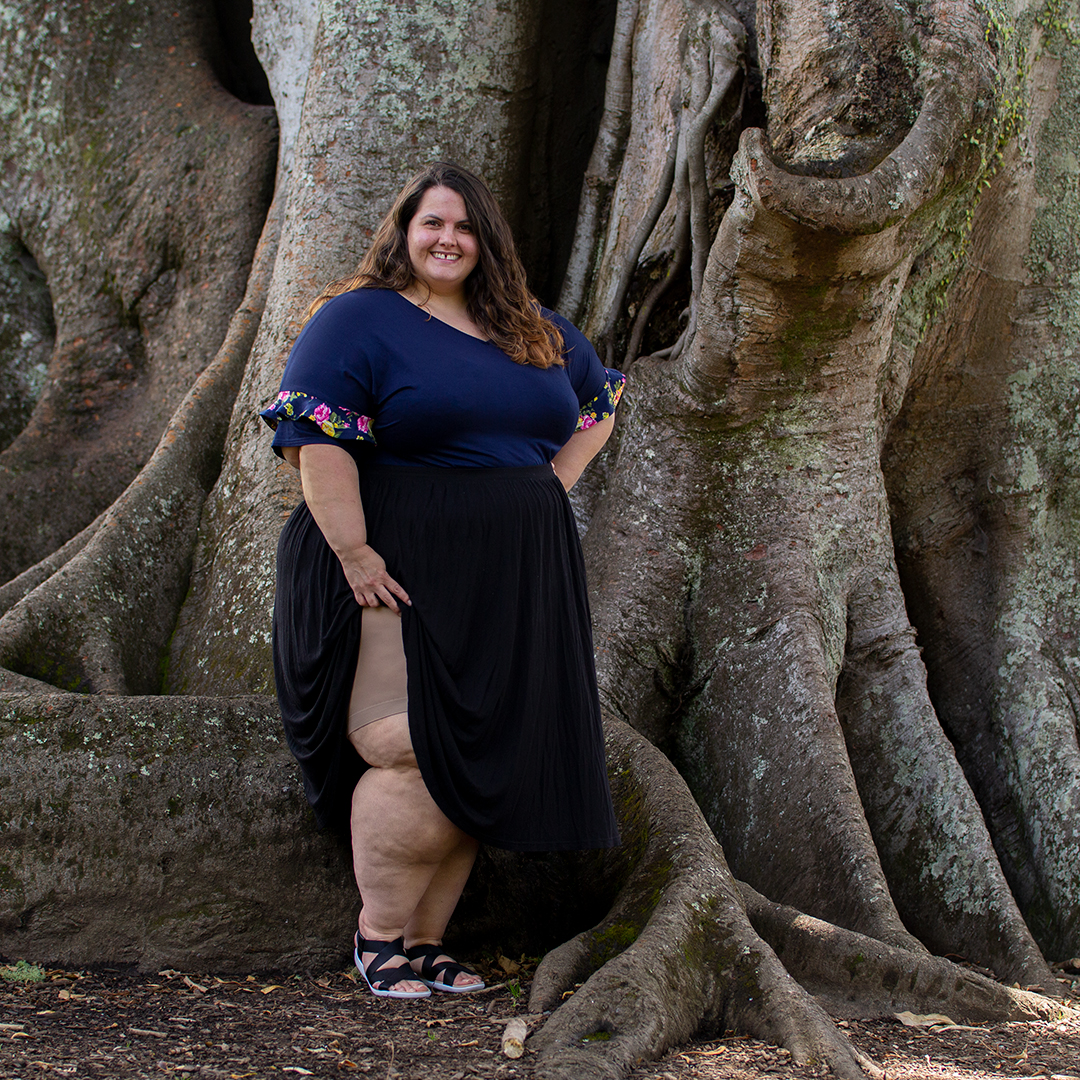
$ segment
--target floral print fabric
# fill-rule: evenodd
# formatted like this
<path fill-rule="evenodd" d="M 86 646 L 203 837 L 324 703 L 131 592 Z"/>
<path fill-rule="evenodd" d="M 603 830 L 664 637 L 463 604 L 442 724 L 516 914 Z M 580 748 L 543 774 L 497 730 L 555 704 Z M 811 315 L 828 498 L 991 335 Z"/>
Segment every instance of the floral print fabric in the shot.
<path fill-rule="evenodd" d="M 376 444 L 372 418 L 360 414 L 339 406 L 332 406 L 304 392 L 283 390 L 278 395 L 273 405 L 258 414 L 275 430 L 279 420 L 307 420 L 313 423 L 322 433 L 335 439 L 354 440 Z M 621 397 L 625 383 L 625 375 L 612 369 L 605 369 L 607 380 L 603 389 L 581 409 L 575 430 L 583 431 L 612 416 Z"/>
<path fill-rule="evenodd" d="M 279 420 L 310 420 L 324 434 L 336 439 L 353 440 L 375 444 L 376 440 L 372 430 L 372 419 L 368 417 L 339 406 L 332 406 L 310 395 L 297 391 L 283 391 L 279 393 L 273 405 L 258 414 L 275 430 Z"/>
<path fill-rule="evenodd" d="M 582 408 L 575 431 L 583 431 L 612 416 L 621 397 L 625 384 L 625 375 L 612 369 L 605 369 L 607 380 L 605 386 L 600 393 Z"/>

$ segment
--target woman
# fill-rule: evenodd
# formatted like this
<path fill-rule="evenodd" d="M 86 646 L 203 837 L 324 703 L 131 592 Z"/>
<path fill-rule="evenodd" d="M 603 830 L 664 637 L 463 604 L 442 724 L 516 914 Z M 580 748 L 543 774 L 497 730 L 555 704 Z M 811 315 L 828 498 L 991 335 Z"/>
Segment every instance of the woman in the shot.
<path fill-rule="evenodd" d="M 287 738 L 302 767 L 308 797 L 322 825 L 350 823 L 355 873 L 362 901 L 355 941 L 355 961 L 374 995 L 407 998 L 480 989 L 484 983 L 441 951 L 442 935 L 467 880 L 480 841 L 518 851 L 610 847 L 618 838 L 606 776 L 581 549 L 566 493 L 609 435 L 622 376 L 604 371 L 587 340 L 565 320 L 540 308 L 528 290 L 508 227 L 484 181 L 459 167 L 439 162 L 415 176 L 398 196 L 355 275 L 330 285 L 316 301 L 286 365 L 280 396 L 262 415 L 276 428 L 274 449 L 300 470 L 305 499 L 286 524 L 279 545 L 274 627 L 275 672 Z"/>

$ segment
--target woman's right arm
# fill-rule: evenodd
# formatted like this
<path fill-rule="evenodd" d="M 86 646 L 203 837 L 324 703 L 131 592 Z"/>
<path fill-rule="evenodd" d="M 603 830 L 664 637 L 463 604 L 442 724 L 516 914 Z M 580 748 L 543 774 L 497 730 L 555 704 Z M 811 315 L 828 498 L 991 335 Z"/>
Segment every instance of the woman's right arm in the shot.
<path fill-rule="evenodd" d="M 384 560 L 367 544 L 366 523 L 359 492 L 357 467 L 351 455 L 341 447 L 322 443 L 311 443 L 298 448 L 285 447 L 285 451 L 296 450 L 305 500 L 310 511 L 328 544 L 337 556 L 358 603 L 364 606 L 378 606 L 380 602 L 398 613 L 398 602 L 411 603 L 405 590 L 387 573 Z M 291 454 L 286 453 L 286 459 L 292 465 Z"/>

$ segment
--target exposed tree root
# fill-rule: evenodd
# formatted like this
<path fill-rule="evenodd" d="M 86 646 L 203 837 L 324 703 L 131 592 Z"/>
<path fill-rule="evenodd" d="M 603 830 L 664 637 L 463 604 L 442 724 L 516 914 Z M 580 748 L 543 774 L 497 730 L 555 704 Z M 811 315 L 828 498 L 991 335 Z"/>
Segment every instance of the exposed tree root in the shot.
<path fill-rule="evenodd" d="M 604 226 L 611 192 L 619 176 L 632 116 L 632 96 L 634 39 L 641 0 L 619 0 L 607 76 L 604 109 L 591 156 L 584 175 L 574 240 L 558 303 L 558 311 L 575 323 L 582 321 L 597 243 Z"/>
<path fill-rule="evenodd" d="M 52 685 L 39 680 L 15 673 L 0 666 L 0 692 L 19 694 L 40 694 L 49 695 L 55 693 L 56 688 Z"/>
<path fill-rule="evenodd" d="M 609 773 L 622 815 L 623 845 L 634 854 L 630 876 L 607 917 L 599 925 L 549 953 L 537 971 L 529 1006 L 532 1011 L 551 1009 L 576 982 L 585 981 L 529 1042 L 541 1053 L 538 1078 L 619 1077 L 642 1058 L 655 1058 L 701 1029 L 735 1027 L 786 1046 L 798 1062 L 827 1062 L 838 1076 L 856 1080 L 875 1070 L 858 1056 L 811 997 L 790 978 L 770 948 L 758 938 L 746 918 L 740 894 L 720 850 L 679 775 L 662 755 L 624 724 L 607 719 Z"/>
<path fill-rule="evenodd" d="M 883 572 L 869 575 L 852 593 L 849 603 L 849 638 L 837 693 L 837 708 L 864 810 L 896 905 L 906 925 L 921 933 L 933 952 L 965 954 L 992 968 L 999 979 L 1040 988 L 1042 992 L 1058 996 L 1060 988 L 1027 928 L 994 855 L 983 816 L 930 703 L 923 664 L 905 608 L 891 555 Z"/>
<path fill-rule="evenodd" d="M 313 830 L 269 698 L 151 698 L 15 694 L 0 696 L 0 785 L 11 794 L 0 833 L 8 853 L 0 914 L 0 951 L 64 963 L 112 962 L 233 971 L 235 965 L 340 964 L 356 900 L 346 851 Z M 737 1029 L 788 1048 L 796 1061 L 826 1063 L 845 1080 L 881 1075 L 875 1065 L 855 1052 L 808 990 L 848 1015 L 875 1015 L 901 1007 L 971 1020 L 1051 1016 L 1057 1007 L 1035 995 L 1009 990 L 946 962 L 893 948 L 770 903 L 737 883 L 684 783 L 665 757 L 625 724 L 606 719 L 609 767 L 624 843 L 610 855 L 609 869 L 625 883 L 603 921 L 548 954 L 535 977 L 530 1010 L 556 1010 L 530 1043 L 539 1051 L 539 1078 L 619 1077 L 642 1058 L 654 1058 L 698 1032 Z M 60 843 L 72 857 L 55 858 Z"/>
<path fill-rule="evenodd" d="M 66 689 L 118 693 L 159 691 L 161 684 L 161 660 L 187 587 L 188 572 L 203 502 L 218 475 L 231 408 L 261 317 L 276 252 L 281 217 L 272 206 L 257 250 L 244 301 L 235 313 L 215 360 L 205 369 L 182 402 L 149 462 L 95 527 L 89 527 L 42 566 L 30 569 L 31 580 L 54 562 L 60 567 L 12 606 L 0 620 L 0 662 L 7 668 Z M 13 589 L 26 581 L 25 574 L 11 584 Z"/>
<path fill-rule="evenodd" d="M 36 564 L 0 586 L 0 615 L 2 615 L 65 565 L 88 544 L 106 517 L 103 511 L 97 518 L 58 549 Z"/>
<path fill-rule="evenodd" d="M 544 1080 L 619 1077 L 643 1059 L 653 1059 L 701 1030 L 736 1029 L 787 1048 L 798 1063 L 827 1063 L 836 1075 L 847 1078 L 881 1077 L 881 1069 L 853 1049 L 823 1009 L 840 1016 L 879 1016 L 902 1010 L 945 1013 L 957 1021 L 1051 1018 L 1061 1014 L 1061 1005 L 1037 994 L 1009 988 L 940 958 L 886 944 L 775 904 L 731 878 L 721 851 L 676 771 L 658 751 L 630 729 L 609 717 L 606 721 L 609 770 L 618 807 L 628 876 L 611 910 L 598 925 L 551 951 L 542 962 L 533 983 L 530 1011 L 556 1011 L 529 1043 L 541 1055 L 536 1075 Z"/>
<path fill-rule="evenodd" d="M 734 173 L 739 189 L 715 242 L 703 287 L 698 329 L 676 372 L 650 368 L 633 388 L 620 453 L 588 536 L 603 689 L 632 722 L 670 747 L 735 868 L 767 893 L 917 956 L 931 947 L 963 953 L 1009 977 L 1053 991 L 1056 985 L 1009 894 L 980 815 L 933 713 L 900 597 L 879 460 L 892 329 L 910 263 L 925 235 L 912 217 L 967 169 L 958 134 L 970 120 L 987 56 L 946 78 L 963 58 L 951 40 L 926 43 L 929 93 L 907 137 L 866 176 L 831 179 L 787 173 L 768 156 L 761 133 L 745 133 Z M 981 31 L 967 9 L 944 33 L 971 34 L 970 49 L 981 47 Z M 893 877 L 906 907 L 907 927 L 890 892 Z M 836 686 L 848 653 L 851 661 L 838 699 Z M 663 490 L 664 508 L 651 502 Z"/>
<path fill-rule="evenodd" d="M 314 828 L 272 698 L 112 697 L 104 695 L 4 693 L 0 695 L 0 790 L 4 791 L 0 828 L 0 954 L 65 965 L 132 964 L 147 972 L 166 966 L 192 971 L 241 971 L 298 968 L 322 970 L 344 966 L 357 897 L 348 850 Z"/>
<path fill-rule="evenodd" d="M 773 903 L 743 882 L 739 883 L 751 924 L 775 951 L 789 973 L 835 1016 L 870 1017 L 903 1011 L 943 1013 L 956 1022 L 1051 1019 L 1062 1014 L 1062 1005 L 1041 994 L 1009 987 L 942 958 L 913 953 L 817 919 L 786 906 Z"/>

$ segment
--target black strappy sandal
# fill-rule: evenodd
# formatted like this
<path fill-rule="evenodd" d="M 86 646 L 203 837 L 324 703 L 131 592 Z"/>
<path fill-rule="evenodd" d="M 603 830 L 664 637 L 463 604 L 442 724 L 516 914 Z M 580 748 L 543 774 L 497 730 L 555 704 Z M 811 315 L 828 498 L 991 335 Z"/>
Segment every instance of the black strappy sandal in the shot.
<path fill-rule="evenodd" d="M 459 987 L 454 984 L 454 980 L 462 973 L 479 977 L 475 973 L 451 959 L 436 962 L 435 957 L 445 954 L 442 945 L 420 944 L 405 949 L 404 953 L 411 962 L 419 960 L 421 964 L 418 972 L 413 968 L 409 969 L 414 972 L 413 977 L 435 990 L 452 993 L 467 993 L 481 990 L 485 988 L 484 982 Z"/>
<path fill-rule="evenodd" d="M 376 939 L 368 939 L 361 937 L 358 930 L 354 938 L 354 962 L 374 996 L 402 999 L 416 999 L 430 997 L 431 989 L 406 991 L 393 988 L 396 984 L 405 981 L 426 981 L 417 977 L 408 962 L 391 967 L 383 967 L 397 955 L 406 955 L 403 937 L 388 942 Z M 372 952 L 376 954 L 374 958 L 365 968 L 362 958 L 364 952 Z"/>

